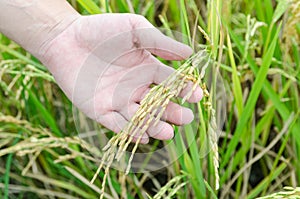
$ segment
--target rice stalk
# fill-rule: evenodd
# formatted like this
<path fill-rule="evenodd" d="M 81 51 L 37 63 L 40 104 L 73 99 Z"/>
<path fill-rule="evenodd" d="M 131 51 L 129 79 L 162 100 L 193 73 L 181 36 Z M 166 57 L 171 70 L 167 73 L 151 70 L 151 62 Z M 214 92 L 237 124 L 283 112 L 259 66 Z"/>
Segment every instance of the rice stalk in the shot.
<path fill-rule="evenodd" d="M 285 190 L 275 193 L 265 196 L 257 198 L 258 199 L 280 199 L 278 198 L 283 199 L 300 199 L 300 187 L 291 187 L 287 186 L 283 188 Z"/>
<path fill-rule="evenodd" d="M 121 187 L 121 198 L 127 199 L 127 195 L 126 182 L 126 175 L 124 173 L 120 172 L 119 176 L 119 180 Z"/>
<path fill-rule="evenodd" d="M 178 97 L 182 90 L 187 86 L 188 82 L 192 82 L 193 84 L 192 89 L 183 97 L 182 102 L 183 103 L 190 98 L 197 85 L 201 85 L 201 79 L 205 76 L 205 71 L 209 64 L 206 49 L 200 51 L 190 58 L 163 82 L 159 85 L 153 87 L 140 103 L 140 107 L 130 121 L 120 133 L 111 138 L 107 144 L 103 149 L 104 153 L 101 163 L 91 181 L 93 183 L 106 162 L 106 166 L 102 184 L 102 194 L 104 191 L 107 177 L 109 174 L 109 170 L 114 160 L 120 161 L 131 142 L 136 138 L 135 144 L 131 152 L 125 172 L 125 176 L 129 173 L 134 155 L 144 134 L 145 134 L 150 125 L 156 125 L 161 118 L 167 106 L 172 98 Z M 214 153 L 214 162 L 216 174 L 216 181 L 219 182 L 218 171 L 218 153 L 217 138 L 215 134 L 216 130 L 216 123 L 212 122 L 210 126 L 212 135 L 211 141 Z M 216 119 L 212 108 L 207 109 L 212 112 L 211 119 Z M 198 69 L 200 66 L 202 69 L 200 75 Z M 103 199 L 103 193 L 99 198 Z M 218 188 L 218 183 L 216 183 L 216 187 Z M 206 89 L 204 92 L 209 93 Z"/>
<path fill-rule="evenodd" d="M 92 161 L 97 162 L 97 160 L 91 156 L 85 154 L 77 151 L 71 148 L 70 145 L 79 145 L 83 149 L 95 156 L 101 155 L 97 148 L 92 146 L 85 141 L 78 137 L 62 137 L 64 138 L 54 136 L 51 132 L 46 129 L 39 127 L 33 127 L 32 124 L 25 120 L 22 120 L 15 117 L 11 116 L 4 115 L 0 113 L 0 123 L 10 123 L 25 130 L 27 130 L 21 135 L 10 133 L 4 133 L 8 130 L 0 128 L 0 138 L 13 138 L 17 137 L 21 139 L 17 144 L 9 147 L 4 148 L 0 150 L 0 157 L 10 153 L 15 153 L 20 156 L 24 156 L 30 154 L 34 154 L 34 156 L 25 168 L 21 174 L 25 174 L 34 161 L 41 152 L 41 151 L 46 150 L 52 148 L 57 148 L 59 147 L 68 150 L 70 154 L 59 156 L 55 163 L 61 162 L 67 160 L 75 158 L 79 156 Z"/>
<path fill-rule="evenodd" d="M 296 0 L 292 0 L 290 3 L 290 6 L 287 18 L 286 23 L 284 26 L 282 37 L 283 48 L 282 48 L 286 55 L 288 54 L 293 44 L 298 44 L 299 47 L 300 39 L 300 35 L 298 31 L 297 30 L 297 25 L 299 25 L 300 17 L 300 1 Z"/>
<path fill-rule="evenodd" d="M 40 154 L 42 150 L 40 149 L 41 150 L 37 150 L 33 156 L 34 157 L 30 158 L 30 160 L 27 165 L 22 171 L 22 175 L 25 176 L 27 172 L 32 166 L 36 160 L 37 158 Z"/>
<path fill-rule="evenodd" d="M 43 135 L 49 135 L 49 132 L 44 129 L 33 127 L 28 121 L 19 119 L 19 118 L 7 115 L 0 113 L 0 122 L 3 123 L 11 123 L 21 127 L 28 130 L 33 134 L 33 133 L 37 133 Z M 9 134 L 9 136 L 15 136 L 17 135 L 12 134 Z"/>
<path fill-rule="evenodd" d="M 31 137 L 26 139 L 13 146 L 0 150 L 0 156 L 2 156 L 11 153 L 17 153 L 17 155 L 22 156 L 40 151 L 41 149 L 43 150 L 47 148 L 58 148 L 58 147 L 67 149 L 71 151 L 74 151 L 68 146 L 71 144 L 75 144 L 80 145 L 80 146 L 93 154 L 94 154 L 94 150 L 90 148 L 86 148 L 87 146 L 92 147 L 88 145 L 85 144 L 83 140 L 81 140 L 76 137 L 67 137 L 63 138 L 51 137 L 46 137 L 40 138 L 33 136 Z"/>
<path fill-rule="evenodd" d="M 215 180 L 215 189 L 218 190 L 219 188 L 219 181 L 220 179 L 218 169 L 219 171 L 219 161 L 218 142 L 218 134 L 217 136 L 218 129 L 216 119 L 216 112 L 212 105 L 210 94 L 207 89 L 205 82 L 203 85 L 202 83 L 202 88 L 204 96 L 209 100 L 203 104 L 205 105 L 205 106 L 209 116 L 209 123 L 207 128 L 209 142 L 211 147 L 212 147 L 212 153 L 214 170 Z"/>
<path fill-rule="evenodd" d="M 181 188 L 187 184 L 187 181 L 183 182 L 180 182 L 187 176 L 185 175 L 180 175 L 178 176 L 177 176 L 172 179 L 157 192 L 152 199 L 172 198 L 180 189 Z M 152 197 L 147 196 L 150 198 Z"/>
<path fill-rule="evenodd" d="M 68 199 L 79 199 L 79 197 L 76 197 L 72 196 L 68 193 L 59 192 L 54 190 L 48 189 L 38 188 L 31 186 L 20 185 L 14 184 L 9 184 L 9 191 L 14 192 L 20 192 L 18 193 L 26 192 L 26 193 L 30 192 L 38 194 L 41 196 L 44 196 L 44 198 L 49 197 L 61 198 Z M 4 189 L 5 187 L 6 186 L 2 183 L 0 183 L 0 189 Z"/>

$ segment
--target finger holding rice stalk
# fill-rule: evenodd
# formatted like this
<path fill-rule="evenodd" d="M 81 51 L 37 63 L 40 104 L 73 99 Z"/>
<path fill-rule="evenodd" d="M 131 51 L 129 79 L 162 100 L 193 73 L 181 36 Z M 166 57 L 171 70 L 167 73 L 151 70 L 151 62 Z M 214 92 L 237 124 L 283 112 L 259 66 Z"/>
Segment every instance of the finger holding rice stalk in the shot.
<path fill-rule="evenodd" d="M 102 184 L 102 194 L 104 191 L 107 176 L 108 176 L 110 167 L 114 160 L 120 161 L 131 142 L 136 141 L 131 152 L 126 169 L 125 176 L 129 173 L 134 155 L 143 136 L 151 125 L 157 125 L 158 121 L 162 118 L 163 114 L 172 98 L 177 97 L 180 95 L 184 88 L 186 88 L 189 82 L 193 84 L 191 89 L 182 99 L 182 104 L 191 97 L 197 86 L 201 85 L 205 97 L 209 98 L 209 94 L 204 83 L 203 85 L 202 80 L 204 78 L 205 72 L 209 64 L 209 57 L 205 48 L 191 57 L 164 81 L 160 84 L 153 87 L 140 103 L 140 107 L 122 131 L 111 138 L 107 144 L 103 149 L 104 153 L 101 163 L 91 181 L 92 184 L 105 164 L 106 164 L 105 172 Z M 218 189 L 218 183 L 219 179 L 218 172 L 218 150 L 216 130 L 217 128 L 215 116 L 215 112 L 211 105 L 207 105 L 212 103 L 206 103 L 207 112 L 209 110 L 209 117 L 211 121 L 209 123 L 208 128 L 210 143 L 212 147 L 213 157 L 215 169 L 216 189 Z M 103 198 L 103 194 L 100 197 Z M 199 74 L 200 67 L 201 69 Z"/>

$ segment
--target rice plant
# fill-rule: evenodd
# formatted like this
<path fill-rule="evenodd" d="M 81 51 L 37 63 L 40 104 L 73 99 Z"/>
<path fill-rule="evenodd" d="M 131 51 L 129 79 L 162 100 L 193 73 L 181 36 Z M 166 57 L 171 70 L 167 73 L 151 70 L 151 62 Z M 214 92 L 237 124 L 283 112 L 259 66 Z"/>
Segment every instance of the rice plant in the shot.
<path fill-rule="evenodd" d="M 3 35 L 0 36 L 0 198 L 100 198 L 146 198 L 254 198 L 297 198 L 299 194 L 300 168 L 300 122 L 299 117 L 300 45 L 299 1 L 271 0 L 232 0 L 226 1 L 214 0 L 138 1 L 70 0 L 70 4 L 83 15 L 113 12 L 129 12 L 143 15 L 157 27 L 165 28 L 167 36 L 174 37 L 172 30 L 180 31 L 185 37 L 175 38 L 192 47 L 197 51 L 199 44 L 206 47 L 185 62 L 161 61 L 175 68 L 176 72 L 160 85 L 154 86 L 151 91 L 144 99 L 140 109 L 120 134 L 115 135 L 109 132 L 107 137 L 102 135 L 107 130 L 78 113 L 78 123 L 74 123 L 72 105 L 55 83 L 54 79 L 39 61 Z M 168 102 L 175 99 L 184 104 L 190 93 L 181 100 L 177 99 L 178 93 L 188 82 L 202 86 L 205 96 L 202 101 L 191 107 L 194 112 L 196 120 L 192 123 L 181 128 L 174 126 L 175 136 L 172 141 L 150 140 L 150 144 L 140 145 L 140 138 L 150 124 L 154 125 L 160 118 Z M 157 171 L 131 172 L 134 158 L 139 150 L 154 151 L 166 145 L 170 146 L 165 154 L 175 161 Z M 220 126 L 220 108 L 216 97 L 223 99 L 226 119 Z M 220 74 L 226 96 L 216 89 L 216 77 L 209 74 Z M 117 172 L 110 163 L 119 161 L 127 167 Z M 110 139 L 103 151 L 101 147 L 106 139 Z M 77 128 L 87 132 L 78 135 Z M 138 138 L 135 143 L 131 143 L 133 137 Z M 144 161 L 145 166 L 149 161 L 148 156 Z M 131 152 L 131 156 L 125 156 L 127 151 Z"/>
<path fill-rule="evenodd" d="M 134 155 L 143 136 L 146 132 L 151 124 L 155 126 L 162 116 L 171 99 L 178 96 L 187 85 L 189 81 L 193 82 L 192 89 L 182 98 L 182 103 L 184 103 L 186 99 L 189 99 L 195 90 L 200 84 L 205 74 L 205 70 L 209 64 L 209 59 L 207 58 L 207 54 L 205 50 L 201 50 L 193 56 L 181 66 L 171 75 L 159 85 L 153 87 L 140 103 L 140 107 L 125 128 L 118 134 L 111 138 L 107 144 L 103 149 L 105 152 L 103 155 L 101 163 L 96 173 L 91 181 L 93 183 L 105 163 L 106 165 L 102 186 L 102 191 L 104 194 L 104 189 L 106 181 L 107 175 L 109 175 L 110 167 L 115 158 L 119 162 L 129 145 L 133 141 L 133 137 L 137 135 L 137 139 L 133 148 L 131 154 L 127 163 L 127 167 L 125 171 L 125 175 L 129 173 Z M 211 119 L 208 131 L 211 138 L 210 143 L 213 148 L 213 162 L 215 166 L 216 189 L 218 189 L 219 178 L 218 173 L 218 151 L 216 129 L 217 131 L 217 125 L 215 119 L 215 114 L 211 104 L 208 109 L 211 115 Z M 203 86 L 207 98 L 209 96 L 208 91 Z M 200 75 L 198 69 L 202 68 Z M 100 198 L 103 198 L 104 195 L 102 194 Z"/>

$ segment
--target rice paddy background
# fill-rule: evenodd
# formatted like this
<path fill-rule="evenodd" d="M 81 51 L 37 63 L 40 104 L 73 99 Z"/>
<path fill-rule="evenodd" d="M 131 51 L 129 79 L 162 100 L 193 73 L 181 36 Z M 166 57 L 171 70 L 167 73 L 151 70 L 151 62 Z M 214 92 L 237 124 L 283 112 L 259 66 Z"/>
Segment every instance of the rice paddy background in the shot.
<path fill-rule="evenodd" d="M 288 198 L 299 194 L 300 168 L 300 122 L 299 118 L 300 38 L 300 2 L 295 0 L 288 1 L 282 0 L 230 0 L 226 1 L 216 0 L 207 1 L 181 0 L 176 1 L 166 0 L 127 1 L 123 0 L 100 1 L 84 0 L 71 0 L 70 3 L 83 15 L 113 12 L 130 12 L 144 15 L 155 26 L 170 30 L 167 34 L 174 30 L 181 32 L 185 37 L 180 40 L 198 50 L 198 43 L 206 48 L 212 61 L 208 68 L 209 74 L 217 70 L 221 74 L 226 92 L 226 120 L 219 135 L 218 148 L 220 166 L 218 172 L 220 179 L 216 180 L 216 164 L 214 153 L 210 152 L 203 156 L 203 146 L 213 147 L 208 141 L 211 134 L 208 127 L 210 119 L 207 109 L 209 96 L 194 107 L 199 122 L 181 128 L 175 127 L 175 144 L 171 145 L 168 151 L 168 156 L 180 156 L 171 164 L 155 172 L 130 173 L 126 175 L 111 168 L 106 183 L 104 198 L 250 198 L 283 196 Z M 75 121 L 72 105 L 55 83 L 54 79 L 38 61 L 38 60 L 1 34 L 0 41 L 0 192 L 1 198 L 100 198 L 104 171 L 100 171 L 99 176 L 92 185 L 90 182 L 101 161 L 102 151 L 95 143 L 102 143 L 101 136 L 86 134 L 79 138 L 77 133 L 78 127 L 88 130 L 93 125 L 78 113 L 80 119 Z M 154 151 L 170 142 L 151 140 L 151 145 L 142 146 L 139 150 Z M 212 86 L 207 88 L 212 98 L 218 95 Z M 165 62 L 178 69 L 183 62 Z M 185 140 L 189 146 L 188 150 L 184 151 Z M 97 126 L 99 133 L 107 130 Z M 217 106 L 212 99 L 212 107 Z"/>

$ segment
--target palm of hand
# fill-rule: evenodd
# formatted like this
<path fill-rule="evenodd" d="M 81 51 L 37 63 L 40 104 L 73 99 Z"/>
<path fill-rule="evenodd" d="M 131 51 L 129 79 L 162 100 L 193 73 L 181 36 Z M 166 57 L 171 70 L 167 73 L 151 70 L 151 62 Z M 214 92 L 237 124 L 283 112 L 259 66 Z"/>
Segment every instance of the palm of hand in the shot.
<path fill-rule="evenodd" d="M 127 123 L 139 107 L 139 103 L 150 88 L 150 84 L 159 84 L 175 70 L 170 67 L 164 65 L 151 54 L 155 54 L 165 59 L 178 60 L 188 57 L 192 52 L 188 47 L 169 38 L 164 36 L 145 19 L 139 15 L 121 14 L 105 14 L 92 16 L 81 17 L 49 43 L 43 62 L 54 76 L 57 82 L 74 104 L 89 117 L 93 119 L 115 132 L 119 132 Z M 193 115 L 191 111 L 174 103 L 170 103 L 163 117 L 164 121 L 160 121 L 155 127 L 151 126 L 142 140 L 143 144 L 147 142 L 149 136 L 159 139 L 170 139 L 173 135 L 173 128 L 168 122 L 180 125 L 188 123 L 193 119 Z M 202 94 L 199 87 L 189 101 L 191 102 L 200 101 Z"/>

